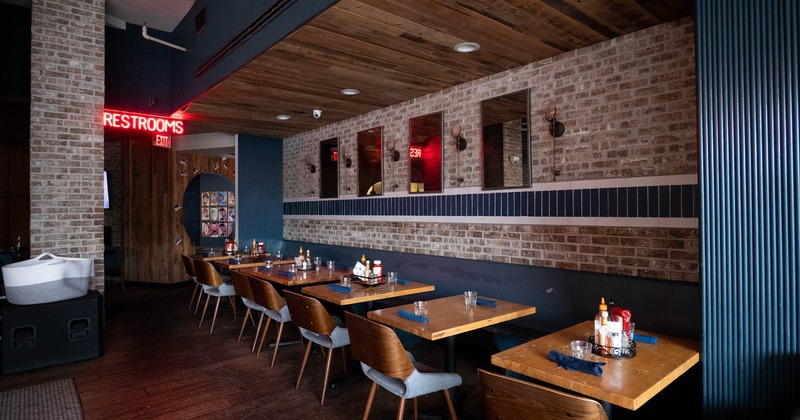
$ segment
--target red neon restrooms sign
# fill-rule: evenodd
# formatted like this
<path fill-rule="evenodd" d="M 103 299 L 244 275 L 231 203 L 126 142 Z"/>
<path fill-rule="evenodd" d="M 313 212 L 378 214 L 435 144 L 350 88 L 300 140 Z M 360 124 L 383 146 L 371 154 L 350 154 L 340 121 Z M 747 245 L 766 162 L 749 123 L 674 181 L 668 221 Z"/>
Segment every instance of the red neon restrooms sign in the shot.
<path fill-rule="evenodd" d="M 103 112 L 103 126 L 131 130 L 136 130 L 175 135 L 180 135 L 184 133 L 184 121 L 157 116 L 127 113 L 123 112 L 107 110 Z"/>

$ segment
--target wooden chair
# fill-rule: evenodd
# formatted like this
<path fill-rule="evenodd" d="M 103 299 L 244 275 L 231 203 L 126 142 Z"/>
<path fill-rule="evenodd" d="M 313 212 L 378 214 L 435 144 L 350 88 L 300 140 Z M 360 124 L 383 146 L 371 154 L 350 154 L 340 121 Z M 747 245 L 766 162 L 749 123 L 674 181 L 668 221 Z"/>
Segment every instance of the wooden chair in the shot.
<path fill-rule="evenodd" d="M 533 418 L 545 420 L 608 420 L 607 415 L 600 403 L 592 399 L 571 394 L 536 384 L 478 369 L 481 384 L 488 418 Z"/>
<path fill-rule="evenodd" d="M 213 317 L 210 333 L 213 333 L 215 322 L 222 297 L 229 297 L 233 308 L 234 319 L 236 319 L 236 306 L 233 298 L 236 296 L 235 290 L 232 284 L 228 284 L 224 282 L 222 277 L 209 261 L 193 260 L 198 281 L 203 288 L 203 291 L 207 296 L 199 326 L 201 328 L 206 312 L 211 295 L 217 297 L 217 300 Z"/>
<path fill-rule="evenodd" d="M 447 373 L 439 372 L 415 360 L 411 354 L 405 350 L 395 332 L 387 326 L 346 311 L 346 318 L 351 340 L 351 351 L 355 359 L 361 362 L 362 370 L 373 382 L 367 402 L 363 420 L 368 418 L 378 385 L 379 385 L 401 398 L 397 418 L 399 420 L 403 418 L 406 400 L 413 397 L 414 409 L 414 419 L 418 417 L 417 397 L 439 391 L 443 391 L 451 418 L 455 420 L 457 416 L 448 390 L 462 384 L 462 378 L 456 373 Z"/>
<path fill-rule="evenodd" d="M 254 310 L 260 314 L 252 350 L 253 352 L 258 341 L 258 337 L 262 323 L 265 308 L 255 301 L 254 295 L 252 291 L 249 276 L 233 269 L 230 275 L 236 295 L 241 298 L 243 303 L 247 309 L 242 323 L 237 341 L 239 343 L 243 334 L 244 329 L 247 323 L 248 319 L 252 320 L 252 311 Z"/>
<path fill-rule="evenodd" d="M 270 367 L 274 366 L 278 349 L 280 345 L 284 324 L 292 320 L 290 312 L 285 300 L 280 295 L 270 282 L 249 276 L 251 288 L 255 302 L 264 308 L 262 315 L 267 315 L 267 324 L 263 331 L 257 353 L 258 356 L 261 350 L 272 320 L 274 320 L 279 324 L 278 331 Z M 261 320 L 259 320 L 259 325 L 261 324 Z"/>
<path fill-rule="evenodd" d="M 193 304 L 195 300 L 195 296 L 197 296 L 197 304 L 195 310 L 195 314 L 197 313 L 202 295 L 202 288 L 199 282 L 198 282 L 194 266 L 194 260 L 190 257 L 185 255 L 181 255 L 185 271 L 190 277 L 195 284 L 191 300 L 190 299 L 189 310 Z"/>
<path fill-rule="evenodd" d="M 308 340 L 296 385 L 298 389 L 309 356 L 312 344 L 317 344 L 324 348 L 329 349 L 324 377 L 321 406 L 324 402 L 332 359 L 333 349 L 342 348 L 342 353 L 344 358 L 344 347 L 350 344 L 348 329 L 339 325 L 335 321 L 319 301 L 311 297 L 285 290 L 284 295 L 293 321 L 299 328 L 302 336 Z M 346 369 L 346 360 L 343 361 Z"/>

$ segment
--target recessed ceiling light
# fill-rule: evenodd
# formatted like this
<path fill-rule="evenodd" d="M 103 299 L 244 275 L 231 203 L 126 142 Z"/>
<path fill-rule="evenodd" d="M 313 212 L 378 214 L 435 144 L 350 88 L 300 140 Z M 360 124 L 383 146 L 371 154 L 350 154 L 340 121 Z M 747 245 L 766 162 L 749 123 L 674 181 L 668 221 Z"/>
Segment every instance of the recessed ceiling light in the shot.
<path fill-rule="evenodd" d="M 288 120 L 292 117 L 291 116 L 283 114 L 275 116 L 275 118 L 282 121 Z"/>
<path fill-rule="evenodd" d="M 468 53 L 476 51 L 480 48 L 480 44 L 473 42 L 463 42 L 465 43 L 460 43 L 455 45 L 453 48 L 455 51 L 464 53 Z"/>
<path fill-rule="evenodd" d="M 345 88 L 340 91 L 341 94 L 350 96 L 359 94 L 360 92 L 359 90 L 351 88 Z"/>

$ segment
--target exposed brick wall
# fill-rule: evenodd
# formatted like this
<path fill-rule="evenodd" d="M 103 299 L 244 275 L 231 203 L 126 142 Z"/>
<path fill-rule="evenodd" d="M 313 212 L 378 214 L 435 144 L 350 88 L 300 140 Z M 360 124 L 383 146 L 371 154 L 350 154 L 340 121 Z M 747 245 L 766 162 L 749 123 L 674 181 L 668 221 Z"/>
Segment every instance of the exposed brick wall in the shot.
<path fill-rule="evenodd" d="M 393 139 L 402 156 L 407 149 L 408 118 L 444 110 L 445 128 L 459 122 L 469 147 L 458 154 L 450 136 L 445 138 L 445 192 L 452 192 L 460 187 L 481 188 L 480 101 L 530 88 L 531 178 L 534 187 L 553 181 L 599 180 L 698 174 L 694 33 L 694 20 L 688 17 L 571 52 L 373 112 L 284 140 L 284 195 L 287 200 L 318 197 L 319 173 L 311 175 L 301 165 L 304 155 L 318 156 L 318 141 L 338 136 L 343 155 L 355 157 L 356 132 L 382 125 L 385 139 Z M 658 220 L 614 227 L 507 224 L 427 223 L 284 219 L 284 236 L 290 240 L 341 244 L 456 257 L 673 280 L 699 281 L 699 244 L 697 228 L 658 228 Z M 390 163 L 388 152 L 384 152 L 384 185 L 399 184 L 396 190 L 386 187 L 388 193 L 407 191 L 408 159 Z M 356 162 L 349 170 L 341 166 L 341 193 L 351 199 L 356 192 Z M 545 114 L 556 106 L 558 120 L 566 125 L 565 135 L 553 140 Z"/>
<path fill-rule="evenodd" d="M 45 251 L 60 255 L 95 259 L 95 277 L 92 288 L 103 289 L 103 167 L 104 141 L 101 121 L 104 99 L 104 38 L 105 2 L 101 0 L 34 0 L 32 4 L 31 97 L 30 145 L 31 149 L 30 177 L 31 199 L 31 250 L 34 255 Z"/>

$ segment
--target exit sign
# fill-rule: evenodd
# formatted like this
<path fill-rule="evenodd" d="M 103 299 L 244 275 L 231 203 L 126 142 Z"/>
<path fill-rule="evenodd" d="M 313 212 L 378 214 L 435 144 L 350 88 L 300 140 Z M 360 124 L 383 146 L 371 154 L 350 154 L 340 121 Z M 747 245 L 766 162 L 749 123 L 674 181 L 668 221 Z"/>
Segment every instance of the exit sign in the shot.
<path fill-rule="evenodd" d="M 152 144 L 155 147 L 159 147 L 171 149 L 171 136 L 155 133 L 153 133 L 153 137 Z"/>

